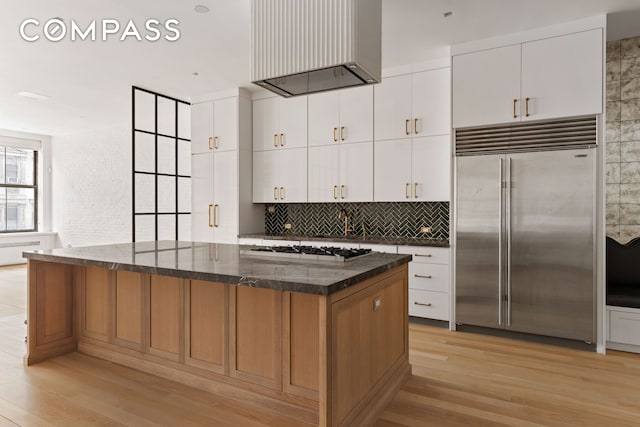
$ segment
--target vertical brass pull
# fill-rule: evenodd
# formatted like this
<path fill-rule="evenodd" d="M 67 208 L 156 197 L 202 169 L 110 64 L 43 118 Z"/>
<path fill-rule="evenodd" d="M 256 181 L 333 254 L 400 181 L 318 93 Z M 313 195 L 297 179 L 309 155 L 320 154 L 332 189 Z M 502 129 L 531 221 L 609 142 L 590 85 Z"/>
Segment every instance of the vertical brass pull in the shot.
<path fill-rule="evenodd" d="M 280 133 L 280 146 L 283 147 L 284 145 L 284 139 L 283 141 L 284 134 L 282 133 Z"/>
<path fill-rule="evenodd" d="M 417 187 L 418 189 L 418 183 L 414 183 L 414 198 L 418 199 Z"/>
<path fill-rule="evenodd" d="M 513 117 L 514 119 L 518 117 L 517 114 L 516 110 L 517 106 L 517 99 L 513 99 Z"/>
<path fill-rule="evenodd" d="M 208 206 L 208 225 L 209 227 L 213 227 L 213 224 L 211 222 L 211 209 L 213 206 L 214 205 L 210 204 Z"/>
<path fill-rule="evenodd" d="M 529 111 L 529 104 L 530 98 L 527 97 L 525 100 L 525 109 L 526 109 L 525 113 L 526 117 L 528 117 L 530 116 Z"/>
<path fill-rule="evenodd" d="M 214 145 L 214 149 L 218 149 L 218 138 L 216 135 L 213 139 Z"/>
<path fill-rule="evenodd" d="M 277 191 L 278 191 L 277 187 L 274 187 L 274 200 L 278 200 L 278 198 Z"/>
<path fill-rule="evenodd" d="M 337 198 L 337 187 L 339 186 L 335 185 L 333 187 L 333 197 L 335 201 Z"/>
<path fill-rule="evenodd" d="M 277 138 L 278 137 L 277 134 L 274 134 L 274 138 L 273 143 L 274 147 L 278 147 Z"/>
<path fill-rule="evenodd" d="M 208 148 L 211 149 L 212 149 L 211 143 L 212 141 L 212 137 L 209 137 L 208 140 Z"/>
<path fill-rule="evenodd" d="M 218 209 L 219 205 L 215 204 L 214 207 L 214 217 L 213 226 L 217 228 L 219 226 L 218 221 Z"/>
<path fill-rule="evenodd" d="M 345 140 L 344 135 L 344 128 L 345 130 L 344 126 L 340 128 L 340 137 L 341 141 L 344 141 Z"/>
<path fill-rule="evenodd" d="M 410 197 L 410 193 L 409 195 L 410 189 L 410 183 L 406 183 L 405 190 L 405 195 L 408 200 Z"/>
<path fill-rule="evenodd" d="M 345 185 L 341 185 L 340 188 L 340 193 L 341 199 L 345 199 L 345 195 L 344 193 L 345 189 Z"/>
<path fill-rule="evenodd" d="M 280 187 L 280 200 L 284 200 L 285 196 L 285 194 L 284 187 Z"/>
<path fill-rule="evenodd" d="M 410 134 L 409 129 L 409 124 L 410 120 L 408 119 L 406 119 L 405 122 L 405 134 L 408 135 Z"/>
<path fill-rule="evenodd" d="M 334 142 L 337 142 L 337 129 L 335 126 L 333 129 L 333 138 Z"/>
<path fill-rule="evenodd" d="M 418 134 L 417 126 L 418 120 L 418 118 L 414 118 L 414 133 L 417 134 Z"/>

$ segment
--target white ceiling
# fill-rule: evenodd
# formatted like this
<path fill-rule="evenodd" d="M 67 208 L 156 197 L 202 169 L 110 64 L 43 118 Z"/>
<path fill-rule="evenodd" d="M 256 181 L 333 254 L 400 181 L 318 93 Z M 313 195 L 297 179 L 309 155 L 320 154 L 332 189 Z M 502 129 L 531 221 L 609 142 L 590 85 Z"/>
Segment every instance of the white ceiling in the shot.
<path fill-rule="evenodd" d="M 130 122 L 131 85 L 136 85 L 183 99 L 238 86 L 253 88 L 249 81 L 250 35 L 250 0 L 20 0 L 4 4 L 0 20 L 0 128 L 52 135 L 95 129 Z M 563 22 L 609 12 L 620 19 L 610 20 L 609 32 L 623 37 L 640 34 L 636 19 L 629 19 L 629 11 L 640 11 L 640 0 L 383 0 L 383 68 L 433 59 L 445 55 L 449 45 Z M 131 18 L 144 30 L 145 19 L 179 19 L 180 41 L 137 42 L 134 38 L 120 43 L 116 36 L 107 42 L 71 41 L 67 39 L 57 43 L 41 40 L 30 44 L 20 38 L 18 28 L 24 19 L 35 18 L 43 22 L 58 16 L 68 24 L 72 18 L 82 26 L 95 19 L 114 18 L 125 24 Z M 48 100 L 38 101 L 21 98 L 15 94 L 22 90 L 50 96 Z M 206 4 L 211 10 L 207 15 L 193 12 L 194 4 Z M 445 19 L 442 14 L 453 10 L 453 16 Z"/>

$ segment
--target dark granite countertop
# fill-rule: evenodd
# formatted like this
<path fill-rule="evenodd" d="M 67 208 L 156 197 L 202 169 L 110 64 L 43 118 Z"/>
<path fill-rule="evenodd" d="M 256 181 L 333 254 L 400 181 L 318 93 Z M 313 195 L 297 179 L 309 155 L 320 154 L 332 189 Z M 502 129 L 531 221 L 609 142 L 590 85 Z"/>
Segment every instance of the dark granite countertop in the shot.
<path fill-rule="evenodd" d="M 373 253 L 360 258 L 343 262 L 282 259 L 242 253 L 250 246 L 174 241 L 143 242 L 23 252 L 23 256 L 28 259 L 84 266 L 93 266 L 114 270 L 122 270 L 225 283 L 236 285 L 322 295 L 328 295 L 411 261 L 411 255 Z"/>
<path fill-rule="evenodd" d="M 421 246 L 440 247 L 449 247 L 449 241 L 440 239 L 428 239 L 408 238 L 368 236 L 364 239 L 360 236 L 321 236 L 317 235 L 315 236 L 288 234 L 277 235 L 257 234 L 241 234 L 239 238 L 250 238 L 276 240 L 293 240 L 337 242 L 378 244 L 391 245 Z"/>

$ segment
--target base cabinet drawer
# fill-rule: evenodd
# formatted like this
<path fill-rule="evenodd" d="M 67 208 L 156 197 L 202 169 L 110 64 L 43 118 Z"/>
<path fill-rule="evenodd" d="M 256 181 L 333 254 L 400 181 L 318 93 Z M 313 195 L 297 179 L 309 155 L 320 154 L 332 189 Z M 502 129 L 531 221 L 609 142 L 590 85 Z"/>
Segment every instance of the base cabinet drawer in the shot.
<path fill-rule="evenodd" d="M 419 290 L 444 292 L 449 293 L 449 265 L 441 264 L 426 264 L 411 262 L 409 264 L 409 288 Z"/>
<path fill-rule="evenodd" d="M 609 335 L 608 340 L 612 342 L 633 345 L 640 345 L 640 309 L 634 312 L 630 311 L 621 311 L 609 310 Z"/>
<path fill-rule="evenodd" d="M 412 262 L 420 263 L 443 264 L 450 264 L 450 248 L 432 247 L 398 246 L 398 253 L 403 254 L 409 254 L 413 256 Z"/>
<path fill-rule="evenodd" d="M 448 321 L 449 319 L 449 308 L 450 304 L 449 299 L 449 293 L 409 289 L 409 315 L 411 316 Z"/>

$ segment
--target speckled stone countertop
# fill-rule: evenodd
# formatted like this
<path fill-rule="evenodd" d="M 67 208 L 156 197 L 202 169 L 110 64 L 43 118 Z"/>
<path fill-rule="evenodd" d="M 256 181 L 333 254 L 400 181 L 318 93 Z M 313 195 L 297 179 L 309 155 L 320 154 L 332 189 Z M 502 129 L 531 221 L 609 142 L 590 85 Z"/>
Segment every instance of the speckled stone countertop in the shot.
<path fill-rule="evenodd" d="M 321 295 L 329 295 L 411 261 L 411 255 L 374 253 L 345 262 L 280 259 L 245 253 L 249 246 L 176 241 L 153 241 L 121 244 L 31 251 L 23 253 L 23 257 L 34 260 L 128 271 L 226 283 L 237 285 Z"/>
<path fill-rule="evenodd" d="M 332 236 L 318 235 L 314 236 L 287 234 L 278 235 L 256 234 L 241 234 L 240 238 L 266 239 L 271 240 L 287 240 L 339 242 L 352 243 L 395 245 L 442 247 L 449 247 L 449 241 L 440 239 L 425 239 L 409 238 L 387 237 L 367 237 L 363 239 L 361 236 Z"/>

